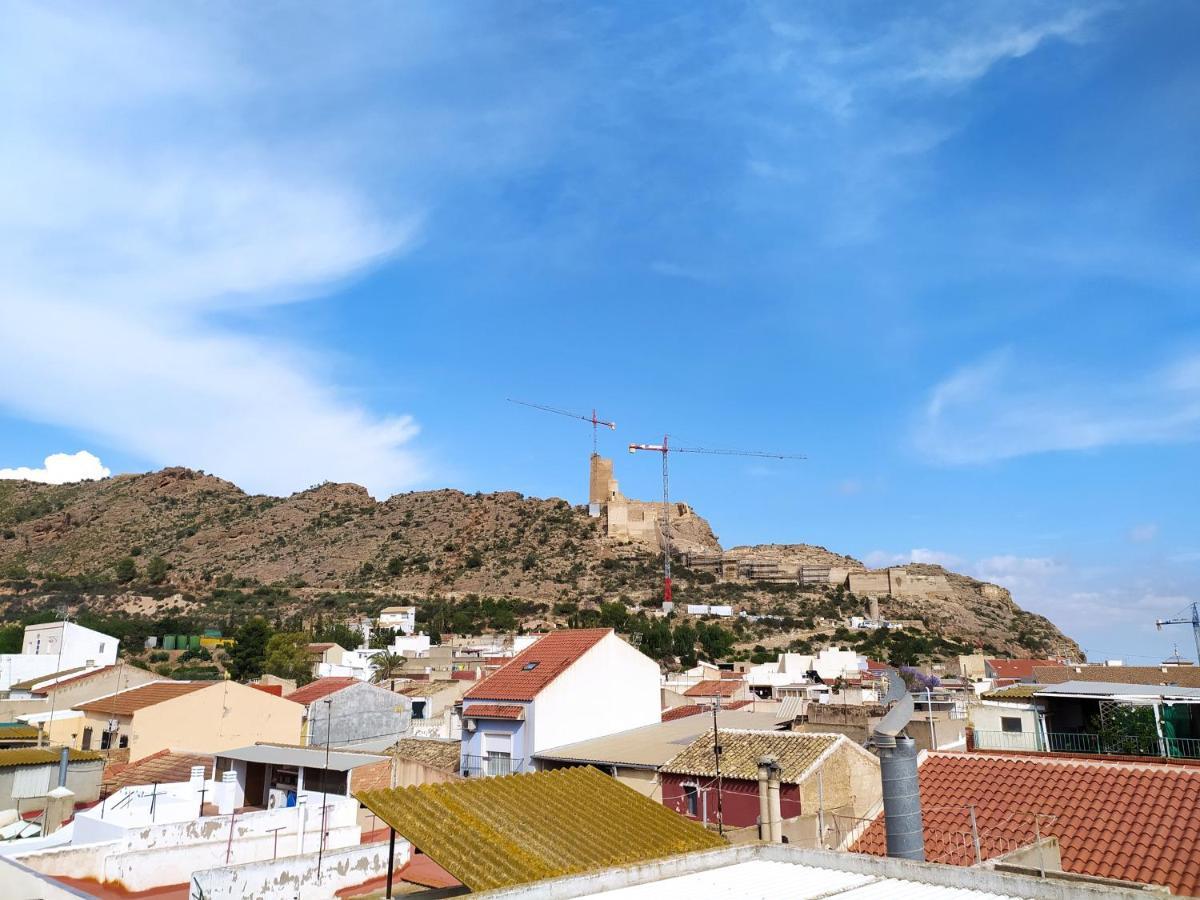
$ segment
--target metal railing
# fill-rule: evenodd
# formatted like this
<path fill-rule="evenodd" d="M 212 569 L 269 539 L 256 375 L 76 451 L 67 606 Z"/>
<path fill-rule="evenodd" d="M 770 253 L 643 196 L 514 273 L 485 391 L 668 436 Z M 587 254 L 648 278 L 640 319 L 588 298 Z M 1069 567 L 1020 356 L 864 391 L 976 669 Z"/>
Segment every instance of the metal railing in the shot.
<path fill-rule="evenodd" d="M 514 759 L 507 755 L 490 754 L 482 756 L 465 755 L 460 759 L 460 774 L 466 777 L 485 777 L 500 776 L 518 773 L 527 770 L 522 759 Z"/>
<path fill-rule="evenodd" d="M 973 731 L 975 749 L 1032 752 L 1052 752 L 1103 755 L 1142 756 L 1200 759 L 1200 738 L 1163 738 L 1141 735 L 1100 735 L 1092 733 L 1048 732 L 1044 736 L 1038 732 Z"/>

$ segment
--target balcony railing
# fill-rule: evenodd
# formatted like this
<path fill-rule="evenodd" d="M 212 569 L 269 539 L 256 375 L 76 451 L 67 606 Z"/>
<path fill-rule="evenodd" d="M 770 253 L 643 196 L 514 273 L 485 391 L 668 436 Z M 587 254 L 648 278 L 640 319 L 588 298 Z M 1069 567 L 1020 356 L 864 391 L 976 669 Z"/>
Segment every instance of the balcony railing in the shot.
<path fill-rule="evenodd" d="M 460 773 L 467 777 L 479 777 L 502 776 L 527 771 L 523 759 L 513 759 L 507 755 L 492 754 L 481 756 L 473 756 L 469 755 L 461 757 Z"/>
<path fill-rule="evenodd" d="M 1159 738 L 1139 735 L 1104 736 L 1092 733 L 1050 732 L 1044 735 L 1034 732 L 977 731 L 973 732 L 974 747 L 980 750 L 1000 750 L 1030 752 L 1049 752 L 1106 755 L 1140 756 L 1200 759 L 1200 738 Z"/>

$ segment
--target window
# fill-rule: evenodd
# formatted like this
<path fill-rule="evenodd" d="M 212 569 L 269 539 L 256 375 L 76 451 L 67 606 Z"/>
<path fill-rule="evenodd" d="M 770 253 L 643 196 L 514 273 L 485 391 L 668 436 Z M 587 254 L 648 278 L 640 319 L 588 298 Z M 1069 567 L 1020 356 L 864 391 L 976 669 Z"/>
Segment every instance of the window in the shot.
<path fill-rule="evenodd" d="M 423 720 L 425 717 L 425 700 L 413 700 L 412 705 L 412 718 L 415 720 Z"/>
<path fill-rule="evenodd" d="M 106 750 L 110 748 L 112 743 L 113 732 L 106 731 L 101 734 L 100 749 L 102 750 Z"/>
<path fill-rule="evenodd" d="M 491 751 L 486 758 L 487 774 L 491 776 L 507 775 L 513 772 L 511 753 Z"/>
<path fill-rule="evenodd" d="M 124 748 L 128 747 L 128 735 L 121 735 L 119 739 L 119 748 Z"/>
<path fill-rule="evenodd" d="M 539 665 L 539 661 L 532 661 L 525 664 L 522 668 L 523 671 L 531 671 L 535 669 Z"/>
<path fill-rule="evenodd" d="M 99 653 L 103 654 L 105 649 L 105 642 L 101 642 L 99 646 Z"/>
<path fill-rule="evenodd" d="M 1009 733 L 1021 733 L 1023 730 L 1021 717 L 1001 717 L 1001 726 L 1002 732 Z"/>
<path fill-rule="evenodd" d="M 89 726 L 83 729 L 81 745 L 81 750 L 90 750 L 91 748 L 93 735 L 93 728 Z"/>
<path fill-rule="evenodd" d="M 694 784 L 685 784 L 683 787 L 687 816 L 697 817 L 699 813 L 699 795 L 698 786 Z"/>

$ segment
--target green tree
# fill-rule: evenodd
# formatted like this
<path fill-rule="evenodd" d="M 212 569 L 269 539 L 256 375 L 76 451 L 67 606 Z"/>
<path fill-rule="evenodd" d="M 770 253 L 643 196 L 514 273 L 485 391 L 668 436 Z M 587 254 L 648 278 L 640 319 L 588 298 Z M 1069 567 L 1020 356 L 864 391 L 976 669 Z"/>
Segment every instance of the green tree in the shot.
<path fill-rule="evenodd" d="M 358 649 L 362 644 L 361 633 L 342 623 L 336 623 L 328 625 L 321 625 L 313 631 L 313 640 L 317 642 L 331 642 L 340 645 L 343 649 L 350 650 Z"/>
<path fill-rule="evenodd" d="M 697 664 L 695 645 L 697 638 L 697 630 L 686 623 L 681 623 L 674 630 L 672 637 L 672 653 L 679 658 L 681 665 L 685 668 L 691 668 Z"/>
<path fill-rule="evenodd" d="M 270 636 L 266 644 L 265 651 L 264 670 L 270 674 L 294 680 L 299 684 L 306 684 L 314 678 L 312 673 L 314 658 L 308 650 L 308 636 L 302 632 L 281 632 Z"/>
<path fill-rule="evenodd" d="M 22 625 L 16 624 L 0 627 L 0 653 L 7 654 L 21 654 L 24 629 Z"/>
<path fill-rule="evenodd" d="M 115 577 L 118 582 L 124 584 L 130 582 L 137 577 L 138 573 L 136 562 L 132 556 L 125 556 L 117 561 L 114 566 Z"/>
<path fill-rule="evenodd" d="M 165 581 L 168 571 L 168 567 L 165 561 L 161 556 L 155 555 L 149 562 L 146 571 L 147 577 L 152 584 L 160 584 Z"/>
<path fill-rule="evenodd" d="M 379 683 L 400 676 L 404 667 L 405 659 L 402 655 L 387 650 L 371 656 L 372 681 Z"/>
<path fill-rule="evenodd" d="M 733 634 L 718 624 L 712 623 L 701 623 L 697 629 L 698 637 L 703 652 L 708 660 L 715 662 L 729 654 L 733 648 L 735 639 Z"/>
<path fill-rule="evenodd" d="M 263 675 L 268 642 L 272 634 L 272 629 L 263 617 L 255 617 L 246 622 L 237 632 L 235 637 L 236 643 L 231 652 L 230 673 L 232 678 L 239 681 L 248 681 Z"/>

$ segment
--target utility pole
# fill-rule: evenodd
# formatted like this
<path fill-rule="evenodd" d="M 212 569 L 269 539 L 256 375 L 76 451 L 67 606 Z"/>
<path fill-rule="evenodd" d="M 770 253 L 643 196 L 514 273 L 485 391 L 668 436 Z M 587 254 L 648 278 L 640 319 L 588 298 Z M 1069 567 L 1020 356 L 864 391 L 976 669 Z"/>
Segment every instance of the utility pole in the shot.
<path fill-rule="evenodd" d="M 723 784 L 720 763 L 720 757 L 722 750 L 719 739 L 718 718 L 718 711 L 720 707 L 720 694 L 714 698 L 713 711 L 713 723 L 714 753 L 717 793 L 717 821 L 719 834 L 723 836 Z"/>
<path fill-rule="evenodd" d="M 323 855 L 327 823 L 327 798 L 329 774 L 330 743 L 332 698 L 323 701 L 326 707 L 327 725 L 327 733 L 324 775 L 322 781 L 322 807 L 321 832 L 319 844 L 317 877 L 319 882 L 321 878 Z"/>

